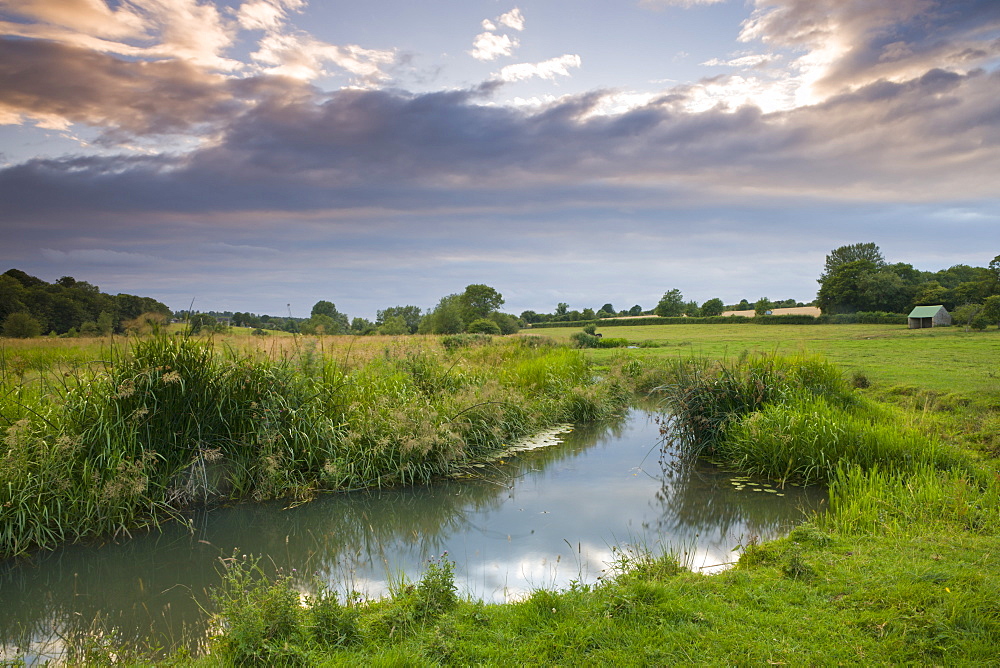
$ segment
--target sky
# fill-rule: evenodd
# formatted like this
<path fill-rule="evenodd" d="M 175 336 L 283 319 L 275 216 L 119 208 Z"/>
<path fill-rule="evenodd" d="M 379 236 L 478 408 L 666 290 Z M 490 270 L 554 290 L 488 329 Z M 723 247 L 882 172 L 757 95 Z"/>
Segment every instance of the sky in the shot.
<path fill-rule="evenodd" d="M 0 271 L 15 267 L 51 282 L 67 274 L 105 290 L 153 297 L 172 307 L 306 317 L 315 301 L 330 300 L 351 317 L 374 318 L 378 308 L 410 304 L 426 308 L 476 282 L 501 291 L 507 312 L 552 312 L 560 301 L 576 309 L 651 307 L 674 287 L 689 300 L 814 299 L 825 255 L 841 245 L 875 241 L 887 259 L 933 272 L 959 263 L 985 267 L 1000 251 L 1000 5 L 997 0 L 463 0 L 427 1 L 0 0 Z"/>

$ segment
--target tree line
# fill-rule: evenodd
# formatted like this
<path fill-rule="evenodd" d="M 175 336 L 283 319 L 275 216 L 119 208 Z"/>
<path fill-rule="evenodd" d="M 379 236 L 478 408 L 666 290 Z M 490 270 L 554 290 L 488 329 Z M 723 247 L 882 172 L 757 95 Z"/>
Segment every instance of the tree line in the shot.
<path fill-rule="evenodd" d="M 93 336 L 124 332 L 127 328 L 146 327 L 151 320 L 163 321 L 172 314 L 167 306 L 152 298 L 121 293 L 114 295 L 102 293 L 98 286 L 66 276 L 60 278 L 53 284 L 16 269 L 10 269 L 0 275 L 0 328 L 6 337 L 29 337 L 49 333 L 72 336 L 78 334 Z"/>
<path fill-rule="evenodd" d="M 875 243 L 858 243 L 839 247 L 828 254 L 820 277 L 817 304 L 825 314 L 883 311 L 893 313 L 908 313 L 917 305 L 942 305 L 951 312 L 955 320 L 963 324 L 979 327 L 1000 320 L 1000 254 L 992 259 L 986 268 L 960 264 L 934 272 L 918 270 L 908 263 L 888 263 Z"/>

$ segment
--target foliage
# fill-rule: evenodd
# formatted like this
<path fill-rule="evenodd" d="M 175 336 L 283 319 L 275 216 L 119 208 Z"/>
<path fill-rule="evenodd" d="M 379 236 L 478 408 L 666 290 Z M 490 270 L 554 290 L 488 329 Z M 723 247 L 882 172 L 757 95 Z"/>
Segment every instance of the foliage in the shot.
<path fill-rule="evenodd" d="M 2 330 L 2 334 L 7 337 L 14 338 L 29 338 L 41 335 L 41 325 L 36 318 L 27 313 L 21 312 L 16 312 L 7 316 L 3 323 Z"/>
<path fill-rule="evenodd" d="M 772 307 L 771 301 L 768 298 L 764 297 L 757 300 L 754 305 L 754 311 L 756 317 L 764 316 Z"/>
<path fill-rule="evenodd" d="M 482 318 L 472 321 L 466 328 L 466 332 L 474 334 L 482 334 L 501 335 L 501 330 L 497 323 L 487 318 Z"/>
<path fill-rule="evenodd" d="M 877 244 L 870 243 L 859 243 L 841 246 L 831 251 L 826 257 L 820 281 L 821 283 L 844 265 L 860 261 L 870 263 L 873 268 L 879 269 L 885 266 L 886 262 Z"/>
<path fill-rule="evenodd" d="M 673 317 L 680 316 L 684 311 L 684 304 L 683 297 L 679 289 L 674 288 L 664 294 L 655 308 L 654 312 L 657 316 L 664 317 Z"/>
<path fill-rule="evenodd" d="M 703 303 L 701 307 L 701 315 L 706 317 L 715 316 L 720 316 L 724 311 L 724 306 L 723 301 L 719 298 L 712 298 Z"/>
<path fill-rule="evenodd" d="M 375 324 L 380 328 L 385 325 L 388 319 L 396 317 L 402 318 L 408 333 L 416 333 L 420 324 L 421 316 L 421 310 L 418 306 L 407 305 L 390 307 L 377 311 Z"/>
<path fill-rule="evenodd" d="M 733 423 L 773 402 L 779 402 L 801 392 L 823 397 L 837 405 L 846 405 L 853 401 L 849 386 L 835 367 L 819 359 L 802 357 L 789 358 L 772 355 L 755 355 L 717 362 L 697 358 L 676 360 L 672 364 L 672 382 L 661 388 L 668 411 L 669 419 L 685 448 L 696 454 L 706 451 L 714 452 L 723 445 L 728 427 Z"/>
<path fill-rule="evenodd" d="M 1000 294 L 1000 283 L 990 269 L 959 264 L 937 272 L 920 271 L 905 263 L 887 264 L 875 244 L 856 244 L 837 249 L 828 256 L 826 265 L 819 279 L 820 287 L 817 302 L 825 314 L 850 313 L 856 311 L 908 312 L 916 305 L 944 305 L 950 310 L 966 303 L 979 303 L 991 295 Z"/>
<path fill-rule="evenodd" d="M 464 306 L 460 295 L 454 294 L 442 297 L 437 306 L 423 317 L 417 331 L 422 334 L 457 334 L 465 331 L 466 322 Z"/>
<path fill-rule="evenodd" d="M 384 335 L 403 335 L 410 334 L 411 330 L 403 316 L 399 315 L 391 315 L 386 317 L 382 320 L 382 324 L 378 328 L 378 333 Z"/>
<path fill-rule="evenodd" d="M 492 313 L 498 310 L 504 302 L 502 295 L 493 288 L 483 284 L 472 284 L 467 286 L 459 298 L 463 308 L 466 322 L 470 322 L 474 320 L 486 318 Z"/>
<path fill-rule="evenodd" d="M 97 323 L 99 332 L 106 330 L 108 318 L 115 330 L 120 331 L 121 323 L 149 312 L 157 313 L 165 317 L 171 314 L 170 309 L 154 299 L 125 294 L 111 295 L 100 292 L 98 286 L 66 276 L 51 284 L 17 269 L 10 269 L 0 276 L 0 321 L 4 321 L 12 314 L 18 312 L 27 313 L 39 323 L 42 332 L 53 331 L 58 334 L 65 334 L 72 330 L 79 330 L 85 322 Z"/>

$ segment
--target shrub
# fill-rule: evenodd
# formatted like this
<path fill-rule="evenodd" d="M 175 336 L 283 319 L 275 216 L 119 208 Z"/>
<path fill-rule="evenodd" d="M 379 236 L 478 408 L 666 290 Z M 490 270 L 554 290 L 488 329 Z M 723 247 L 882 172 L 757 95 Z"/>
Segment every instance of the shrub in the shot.
<path fill-rule="evenodd" d="M 474 320 L 467 326 L 466 331 L 469 333 L 478 334 L 501 335 L 501 330 L 499 325 L 492 320 L 483 318 L 483 319 Z"/>
<path fill-rule="evenodd" d="M 22 312 L 17 312 L 9 315 L 5 320 L 3 324 L 3 335 L 12 338 L 28 338 L 40 336 L 42 331 L 42 327 L 40 322 L 30 314 Z"/>

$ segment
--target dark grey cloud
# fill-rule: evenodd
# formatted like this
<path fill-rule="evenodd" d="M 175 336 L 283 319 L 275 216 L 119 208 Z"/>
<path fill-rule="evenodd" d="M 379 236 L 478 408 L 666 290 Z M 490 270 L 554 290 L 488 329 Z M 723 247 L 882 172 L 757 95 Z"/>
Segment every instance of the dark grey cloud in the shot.
<path fill-rule="evenodd" d="M 593 115 L 601 93 L 573 97 L 533 114 L 482 104 L 474 91 L 414 95 L 399 91 L 355 90 L 284 97 L 273 95 L 232 119 L 217 144 L 179 157 L 91 157 L 32 161 L 0 170 L 0 194 L 12 214 L 41 215 L 51 210 L 194 211 L 349 209 L 358 207 L 421 208 L 452 205 L 505 206 L 531 201 L 555 204 L 577 199 L 582 188 L 612 200 L 644 190 L 659 191 L 667 199 L 684 190 L 731 195 L 754 188 L 776 194 L 889 198 L 979 196 L 996 193 L 990 176 L 1000 169 L 1000 74 L 975 71 L 967 75 L 934 69 L 906 82 L 876 82 L 812 106 L 768 114 L 752 107 L 686 112 L 679 94 L 616 116 Z"/>

